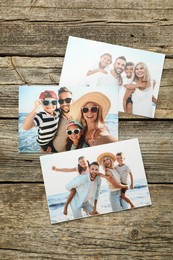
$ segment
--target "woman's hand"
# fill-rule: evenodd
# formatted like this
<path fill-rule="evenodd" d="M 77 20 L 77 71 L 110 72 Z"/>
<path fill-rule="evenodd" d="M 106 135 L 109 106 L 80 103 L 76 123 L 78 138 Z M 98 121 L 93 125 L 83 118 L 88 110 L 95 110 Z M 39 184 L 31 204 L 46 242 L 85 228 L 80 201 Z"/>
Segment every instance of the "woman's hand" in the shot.
<path fill-rule="evenodd" d="M 54 166 L 52 166 L 52 170 L 56 171 L 57 168 Z"/>

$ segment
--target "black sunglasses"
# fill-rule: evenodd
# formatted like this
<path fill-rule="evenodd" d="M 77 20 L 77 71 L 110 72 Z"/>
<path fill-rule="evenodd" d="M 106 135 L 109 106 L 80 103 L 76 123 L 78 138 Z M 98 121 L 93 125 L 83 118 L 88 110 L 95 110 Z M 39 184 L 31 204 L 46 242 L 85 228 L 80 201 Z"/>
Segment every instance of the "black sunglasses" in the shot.
<path fill-rule="evenodd" d="M 65 103 L 69 104 L 71 102 L 72 98 L 68 98 L 64 99 L 59 99 L 58 101 L 61 106 L 64 102 Z"/>
<path fill-rule="evenodd" d="M 94 106 L 90 108 L 87 107 L 83 107 L 82 110 L 83 113 L 88 113 L 86 112 L 90 111 L 94 113 L 96 113 L 98 110 L 99 109 L 98 106 Z"/>
<path fill-rule="evenodd" d="M 78 134 L 79 134 L 81 130 L 78 128 L 77 128 L 73 130 L 68 130 L 65 132 L 69 135 L 73 134 L 71 133 Z"/>
<path fill-rule="evenodd" d="M 42 102 L 44 106 L 48 106 L 49 104 L 56 105 L 57 105 L 57 100 L 42 100 Z"/>

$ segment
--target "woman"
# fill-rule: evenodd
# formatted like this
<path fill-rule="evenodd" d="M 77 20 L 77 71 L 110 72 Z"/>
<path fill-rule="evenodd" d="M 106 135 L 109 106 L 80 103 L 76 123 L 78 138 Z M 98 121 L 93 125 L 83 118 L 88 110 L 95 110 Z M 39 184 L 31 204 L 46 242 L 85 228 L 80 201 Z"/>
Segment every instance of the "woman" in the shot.
<path fill-rule="evenodd" d="M 70 150 L 74 150 L 76 149 L 88 147 L 88 146 L 85 142 L 85 137 L 83 132 L 83 128 L 80 122 L 75 120 L 73 120 L 69 122 L 66 129 L 66 132 L 68 136 L 66 142 L 66 151 Z"/>
<path fill-rule="evenodd" d="M 109 143 L 117 141 L 117 139 L 109 134 L 109 130 L 108 129 L 104 124 L 106 115 L 107 115 L 111 105 L 109 98 L 103 94 L 99 92 L 89 92 L 81 97 L 77 100 L 71 105 L 71 112 L 73 119 L 77 120 L 81 123 L 84 128 L 85 142 L 90 146 L 94 146 L 102 144 Z"/>
<path fill-rule="evenodd" d="M 112 207 L 112 211 L 117 211 L 128 208 L 128 203 L 123 200 L 121 200 L 121 189 L 123 188 L 128 189 L 128 186 L 126 185 L 121 184 L 120 180 L 120 176 L 114 166 L 114 162 L 116 161 L 116 156 L 113 154 L 108 152 L 100 154 L 97 158 L 97 162 L 102 166 L 105 171 L 105 175 L 110 179 L 106 178 L 109 187 L 110 195 L 109 197 L 111 206 Z"/>
<path fill-rule="evenodd" d="M 134 79 L 132 84 L 126 85 L 127 90 L 124 96 L 123 103 L 124 110 L 126 113 L 126 102 L 129 96 L 132 94 L 132 100 L 133 104 L 132 113 L 138 115 L 146 116 L 149 117 L 153 117 L 153 108 L 152 104 L 157 102 L 156 98 L 153 95 L 153 91 L 156 83 L 155 80 L 151 80 L 149 71 L 145 63 L 141 62 L 140 62 L 138 63 L 137 63 L 134 69 Z"/>

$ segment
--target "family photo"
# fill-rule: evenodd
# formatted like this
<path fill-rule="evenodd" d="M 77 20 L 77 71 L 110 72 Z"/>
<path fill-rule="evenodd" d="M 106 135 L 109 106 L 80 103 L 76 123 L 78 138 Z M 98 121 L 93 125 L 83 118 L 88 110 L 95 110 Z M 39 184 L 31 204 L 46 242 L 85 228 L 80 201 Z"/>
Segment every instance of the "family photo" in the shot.
<path fill-rule="evenodd" d="M 104 144 L 114 142 L 118 140 L 118 91 L 111 92 L 105 86 L 101 90 L 95 88 L 89 89 L 82 86 L 80 88 L 70 87 L 71 88 L 56 86 L 40 86 L 19 86 L 19 116 L 18 125 L 19 145 L 18 149 L 20 153 L 30 152 L 33 153 L 56 153 Z"/>
<path fill-rule="evenodd" d="M 45 155 L 40 156 L 41 167 L 44 181 L 50 217 L 50 220 L 52 224 L 76 219 L 94 216 L 101 214 L 136 208 L 151 205 L 150 196 L 146 177 L 141 154 L 138 139 L 132 139 L 130 140 L 112 143 L 78 150 L 65 152 L 57 154 Z"/>
<path fill-rule="evenodd" d="M 111 92 L 118 89 L 119 95 L 119 111 L 152 118 L 154 117 L 158 96 L 163 66 L 165 55 L 163 54 L 131 48 L 91 40 L 70 36 L 68 42 L 64 61 L 60 81 L 60 85 L 75 86 L 85 86 L 91 89 L 95 87 L 99 90 L 106 86 Z"/>

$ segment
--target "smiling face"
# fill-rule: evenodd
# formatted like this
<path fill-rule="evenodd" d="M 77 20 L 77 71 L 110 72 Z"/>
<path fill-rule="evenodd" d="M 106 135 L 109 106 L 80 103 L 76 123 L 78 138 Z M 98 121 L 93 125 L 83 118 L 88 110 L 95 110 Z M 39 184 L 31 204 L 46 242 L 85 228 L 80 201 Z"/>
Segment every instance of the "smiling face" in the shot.
<path fill-rule="evenodd" d="M 142 64 L 138 64 L 135 69 L 135 75 L 139 78 L 144 78 L 145 74 L 145 69 L 143 65 Z"/>
<path fill-rule="evenodd" d="M 52 102 L 48 102 L 50 103 L 47 105 L 45 105 L 43 104 L 44 100 L 50 101 L 54 100 L 53 101 L 56 99 L 52 98 L 45 98 L 42 102 L 41 104 L 43 108 L 48 114 L 53 115 L 54 115 L 54 111 L 56 110 L 57 105 L 53 105 Z"/>
<path fill-rule="evenodd" d="M 63 100 L 63 104 L 60 104 L 60 107 L 64 114 L 65 113 L 69 113 L 70 112 L 70 108 L 71 102 L 69 103 L 68 104 L 65 100 L 69 98 L 72 100 L 72 96 L 70 92 L 63 92 L 59 94 L 59 100 Z"/>
<path fill-rule="evenodd" d="M 99 107 L 96 103 L 92 102 L 87 102 L 89 103 L 85 104 L 86 105 L 82 107 L 87 109 L 85 110 L 89 109 L 88 110 L 86 113 L 82 112 L 83 116 L 83 117 L 86 121 L 88 125 L 88 123 L 92 123 L 96 121 L 97 121 L 98 117 L 98 111 Z M 96 112 L 93 112 L 94 109 L 91 108 L 96 107 L 98 108 Z M 96 111 L 96 108 L 95 109 Z"/>
<path fill-rule="evenodd" d="M 125 73 L 128 79 L 129 77 L 129 80 L 132 76 L 134 68 L 134 66 L 126 66 L 125 71 Z"/>
<path fill-rule="evenodd" d="M 114 64 L 114 70 L 117 74 L 121 74 L 125 69 L 126 65 L 126 61 L 122 59 L 117 59 Z"/>
<path fill-rule="evenodd" d="M 112 62 L 112 57 L 110 55 L 106 54 L 104 56 L 103 54 L 100 58 L 100 64 L 99 62 L 100 67 L 104 69 L 105 67 L 109 66 Z"/>
<path fill-rule="evenodd" d="M 92 164 L 92 166 L 91 164 L 89 168 L 90 176 L 90 180 L 93 181 L 95 180 L 93 179 L 95 179 L 99 172 L 99 166 L 97 165 Z"/>
<path fill-rule="evenodd" d="M 69 135 L 68 136 L 68 137 L 72 142 L 76 144 L 76 142 L 77 144 L 81 136 L 81 128 L 80 130 L 79 126 L 75 125 L 72 125 L 68 127 L 67 130 L 71 130 L 73 132 Z M 74 131 L 75 129 L 79 129 L 78 130 L 79 133 L 75 133 Z"/>
<path fill-rule="evenodd" d="M 118 164 L 118 165 L 122 166 L 124 163 L 124 159 L 125 159 L 124 155 L 117 155 L 116 157 Z"/>
<path fill-rule="evenodd" d="M 107 156 L 105 156 L 102 160 L 103 164 L 105 168 L 112 168 L 112 163 L 111 159 Z"/>
<path fill-rule="evenodd" d="M 81 167 L 85 169 L 88 165 L 87 160 L 83 157 L 79 159 L 78 162 L 78 163 Z"/>

